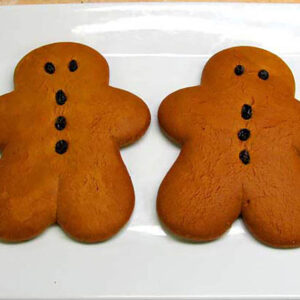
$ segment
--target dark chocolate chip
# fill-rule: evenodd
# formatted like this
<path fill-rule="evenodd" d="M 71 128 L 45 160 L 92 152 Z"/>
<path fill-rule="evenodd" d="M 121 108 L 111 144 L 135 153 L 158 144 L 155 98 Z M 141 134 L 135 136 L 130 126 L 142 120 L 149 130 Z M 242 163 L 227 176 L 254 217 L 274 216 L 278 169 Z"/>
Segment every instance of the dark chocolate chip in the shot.
<path fill-rule="evenodd" d="M 249 139 L 247 138 L 249 138 L 251 133 L 249 132 L 251 131 L 245 128 L 243 129 L 241 129 L 238 133 L 238 137 L 241 141 L 245 141 Z"/>
<path fill-rule="evenodd" d="M 258 77 L 263 80 L 267 80 L 269 77 L 269 73 L 265 70 L 260 70 L 258 73 Z"/>
<path fill-rule="evenodd" d="M 71 60 L 69 64 L 69 70 L 72 72 L 76 71 L 78 69 L 78 65 L 76 60 Z"/>
<path fill-rule="evenodd" d="M 242 75 L 243 74 L 245 69 L 244 70 L 244 66 L 240 65 L 237 65 L 234 70 L 235 74 L 238 76 Z"/>
<path fill-rule="evenodd" d="M 47 62 L 44 67 L 45 71 L 50 74 L 53 74 L 55 71 L 55 65 L 54 67 L 53 63 L 49 62 Z"/>
<path fill-rule="evenodd" d="M 67 98 L 65 94 L 62 90 L 58 90 L 56 94 L 56 101 L 58 105 L 63 105 L 67 100 Z"/>
<path fill-rule="evenodd" d="M 57 130 L 63 130 L 65 128 L 66 124 L 66 118 L 62 116 L 60 116 L 56 119 L 55 126 Z"/>
<path fill-rule="evenodd" d="M 67 151 L 68 147 L 68 143 L 64 140 L 60 140 L 56 143 L 55 147 L 55 151 L 59 154 L 63 154 Z"/>
<path fill-rule="evenodd" d="M 252 117 L 252 107 L 250 105 L 244 104 L 242 108 L 241 113 L 243 119 L 248 120 Z"/>
<path fill-rule="evenodd" d="M 250 163 L 250 155 L 248 151 L 246 150 L 244 150 L 240 152 L 239 157 L 242 162 L 246 165 Z"/>

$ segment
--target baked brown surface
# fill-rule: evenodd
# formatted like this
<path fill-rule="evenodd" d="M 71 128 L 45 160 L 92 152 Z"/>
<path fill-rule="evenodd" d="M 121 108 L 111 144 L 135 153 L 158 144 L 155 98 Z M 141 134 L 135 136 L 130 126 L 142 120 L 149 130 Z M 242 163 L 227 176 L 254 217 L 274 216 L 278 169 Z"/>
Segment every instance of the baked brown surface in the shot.
<path fill-rule="evenodd" d="M 168 96 L 161 104 L 158 114 L 160 125 L 167 134 L 181 144 L 181 153 L 161 184 L 158 195 L 157 208 L 160 219 L 167 228 L 178 236 L 195 241 L 207 241 L 215 239 L 222 235 L 241 214 L 246 225 L 255 237 L 264 243 L 276 247 L 300 247 L 300 103 L 294 98 L 295 88 L 293 75 L 285 63 L 278 57 L 271 53 L 261 49 L 252 47 L 235 47 L 219 52 L 208 61 L 202 75 L 201 85 L 180 90 Z"/>
<path fill-rule="evenodd" d="M 9 241 L 21 241 L 33 238 L 50 225 L 57 222 L 67 233 L 77 240 L 85 242 L 97 242 L 107 239 L 116 233 L 128 221 L 134 206 L 134 192 L 130 178 L 119 152 L 119 148 L 135 141 L 146 131 L 150 121 L 149 110 L 142 100 L 128 92 L 108 86 L 109 72 L 107 63 L 101 55 L 91 48 L 77 43 L 56 43 L 36 49 L 24 57 L 16 67 L 14 78 L 15 91 L 0 97 L 0 143 L 2 154 L 0 165 L 0 238 Z"/>

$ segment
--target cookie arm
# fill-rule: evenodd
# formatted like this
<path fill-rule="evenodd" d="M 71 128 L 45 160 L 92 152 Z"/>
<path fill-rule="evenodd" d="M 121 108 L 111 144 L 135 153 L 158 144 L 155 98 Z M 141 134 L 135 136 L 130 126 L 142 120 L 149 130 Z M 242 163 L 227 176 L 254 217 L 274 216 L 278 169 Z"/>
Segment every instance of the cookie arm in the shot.
<path fill-rule="evenodd" d="M 0 150 L 7 144 L 10 133 L 11 128 L 10 127 L 12 123 L 13 122 L 11 113 L 9 108 L 11 105 L 12 98 L 13 92 L 0 96 Z"/>
<path fill-rule="evenodd" d="M 296 118 L 291 121 L 291 131 L 293 139 L 292 142 L 293 147 L 297 150 L 297 152 L 299 155 L 300 157 L 300 132 L 300 104 L 299 100 L 295 99 L 295 105 L 293 109 L 297 112 Z"/>
<path fill-rule="evenodd" d="M 161 127 L 165 132 L 166 134 L 177 142 L 183 144 L 188 137 L 189 131 L 192 126 L 195 114 L 197 114 L 197 110 L 196 107 L 198 106 L 202 88 L 199 85 L 194 87 L 190 87 L 179 90 L 171 94 L 164 99 L 159 108 L 158 115 L 159 122 Z"/>
<path fill-rule="evenodd" d="M 109 87 L 106 94 L 107 106 L 109 121 L 108 121 L 110 125 L 109 129 L 110 133 L 117 142 L 120 147 L 127 145 L 134 142 L 138 139 L 144 134 L 148 127 L 150 123 L 150 114 L 149 110 L 147 106 L 141 99 L 134 95 L 124 90 L 119 89 L 111 87 Z"/>

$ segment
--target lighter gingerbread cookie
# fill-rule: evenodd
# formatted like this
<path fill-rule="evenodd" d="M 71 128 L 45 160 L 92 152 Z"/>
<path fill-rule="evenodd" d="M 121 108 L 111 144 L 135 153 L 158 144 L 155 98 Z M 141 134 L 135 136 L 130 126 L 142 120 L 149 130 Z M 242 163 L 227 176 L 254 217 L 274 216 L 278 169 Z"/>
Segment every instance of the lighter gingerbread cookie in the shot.
<path fill-rule="evenodd" d="M 150 121 L 149 110 L 142 100 L 128 92 L 108 86 L 109 72 L 107 62 L 98 52 L 84 45 L 73 43 L 56 43 L 39 48 L 31 52 L 22 59 L 14 71 L 15 91 L 0 97 L 0 143 L 2 155 L 0 162 L 0 238 L 9 241 L 21 241 L 30 239 L 38 235 L 48 226 L 57 222 L 71 237 L 84 242 L 99 242 L 111 237 L 128 221 L 134 206 L 134 192 L 130 178 L 119 152 L 119 148 L 135 141 L 146 131 Z"/>
<path fill-rule="evenodd" d="M 201 85 L 180 90 L 168 96 L 161 104 L 158 114 L 160 125 L 169 136 L 181 144 L 182 148 L 180 155 L 160 186 L 157 202 L 157 210 L 161 220 L 170 231 L 183 238 L 198 241 L 211 241 L 222 235 L 241 214 L 245 223 L 253 235 L 262 242 L 275 247 L 296 247 L 300 245 L 300 103 L 294 99 L 295 83 L 291 71 L 281 59 L 273 54 L 264 50 L 252 47 L 236 47 L 219 52 L 210 59 L 204 68 Z"/>

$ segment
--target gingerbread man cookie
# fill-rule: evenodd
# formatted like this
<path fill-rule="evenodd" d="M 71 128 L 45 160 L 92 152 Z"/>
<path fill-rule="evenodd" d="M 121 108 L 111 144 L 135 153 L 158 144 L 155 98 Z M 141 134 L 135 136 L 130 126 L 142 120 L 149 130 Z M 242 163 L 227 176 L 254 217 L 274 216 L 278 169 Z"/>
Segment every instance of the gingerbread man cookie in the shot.
<path fill-rule="evenodd" d="M 236 47 L 219 52 L 208 61 L 202 75 L 201 85 L 180 90 L 168 96 L 161 104 L 158 114 L 160 125 L 167 134 L 181 144 L 182 148 L 180 155 L 162 182 L 158 193 L 157 208 L 161 220 L 170 231 L 183 238 L 198 241 L 207 241 L 215 239 L 222 235 L 241 214 L 251 233 L 262 242 L 275 247 L 296 247 L 300 245 L 300 104 L 294 97 L 295 89 L 294 78 L 289 68 L 279 57 L 262 49 L 251 47 Z"/>
<path fill-rule="evenodd" d="M 57 222 L 69 235 L 80 241 L 89 242 L 97 242 L 107 239 L 117 232 L 128 221 L 134 206 L 134 192 L 130 178 L 119 152 L 119 148 L 135 141 L 146 131 L 150 121 L 149 110 L 142 100 L 128 92 L 108 86 L 109 72 L 107 62 L 98 52 L 86 46 L 75 43 L 56 43 L 36 49 L 22 59 L 16 68 L 14 77 L 15 85 L 14 91 L 0 97 L 0 144 L 2 155 L 0 162 L 0 238 L 9 241 L 21 241 L 33 238 L 50 225 Z"/>

